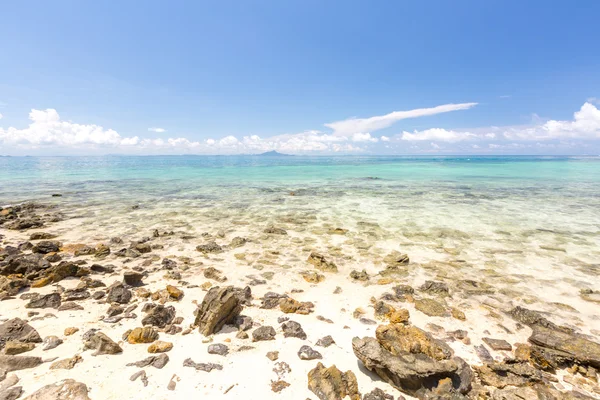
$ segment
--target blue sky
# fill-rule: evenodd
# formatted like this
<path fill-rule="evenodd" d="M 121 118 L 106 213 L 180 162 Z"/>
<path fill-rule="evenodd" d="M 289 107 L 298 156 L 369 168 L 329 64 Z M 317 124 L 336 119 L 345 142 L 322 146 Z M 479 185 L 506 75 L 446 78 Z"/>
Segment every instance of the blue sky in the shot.
<path fill-rule="evenodd" d="M 570 154 L 600 154 L 600 47 L 597 28 L 600 2 L 595 0 L 563 1 L 311 1 L 101 1 L 22 1 L 0 2 L 0 154 L 172 154 L 186 153 L 211 154 L 259 152 L 273 149 L 291 153 L 427 154 L 431 153 Z"/>

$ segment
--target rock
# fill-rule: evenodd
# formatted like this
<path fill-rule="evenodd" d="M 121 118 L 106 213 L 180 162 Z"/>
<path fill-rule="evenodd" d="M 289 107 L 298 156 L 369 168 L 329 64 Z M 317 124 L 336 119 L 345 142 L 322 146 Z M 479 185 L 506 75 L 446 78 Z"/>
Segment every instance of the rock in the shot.
<path fill-rule="evenodd" d="M 304 271 L 300 274 L 306 282 L 310 283 L 314 283 L 316 284 L 321 282 L 325 280 L 325 276 L 315 271 Z"/>
<path fill-rule="evenodd" d="M 58 309 L 61 304 L 61 296 L 57 293 L 49 293 L 51 294 L 43 295 L 31 300 L 28 304 L 25 305 L 26 308 L 51 308 Z"/>
<path fill-rule="evenodd" d="M 84 300 L 90 297 L 91 295 L 89 291 L 84 287 L 79 287 L 81 288 L 71 289 L 65 290 L 62 294 L 62 300 L 65 301 L 75 301 Z"/>
<path fill-rule="evenodd" d="M 176 287 L 171 285 L 167 285 L 166 288 L 167 292 L 168 292 L 170 297 L 175 300 L 180 300 L 182 297 L 183 299 L 184 292 Z"/>
<path fill-rule="evenodd" d="M 191 358 L 188 358 L 184 360 L 183 365 L 185 367 L 191 367 L 201 371 L 210 372 L 214 369 L 221 370 L 223 369 L 222 365 L 213 363 L 196 363 L 191 360 Z"/>
<path fill-rule="evenodd" d="M 140 361 L 132 363 L 128 363 L 127 366 L 134 366 L 142 368 L 148 366 L 152 366 L 158 369 L 161 369 L 168 363 L 169 359 L 168 355 L 166 353 L 162 353 L 157 356 L 151 356 L 144 359 Z"/>
<path fill-rule="evenodd" d="M 74 368 L 76 364 L 77 364 L 83 360 L 81 356 L 77 355 L 74 356 L 74 357 L 62 360 L 57 361 L 51 364 L 50 368 L 51 370 L 58 369 L 65 369 L 69 370 Z"/>
<path fill-rule="evenodd" d="M 15 386 L 11 387 L 6 389 L 7 390 L 0 391 L 0 400 L 15 400 L 20 397 L 23 391 L 22 387 L 20 386 Z"/>
<path fill-rule="evenodd" d="M 377 301 L 374 305 L 375 313 L 375 317 L 379 319 L 388 320 L 393 323 L 408 323 L 410 316 L 409 311 L 405 309 L 401 309 L 397 310 L 392 306 L 382 301 Z"/>
<path fill-rule="evenodd" d="M 253 326 L 253 321 L 251 317 L 242 315 L 237 315 L 233 320 L 232 325 L 238 329 L 244 331 L 251 329 Z"/>
<path fill-rule="evenodd" d="M 176 314 L 175 308 L 172 306 L 155 305 L 142 320 L 142 325 L 150 325 L 162 328 L 172 323 L 175 318 Z"/>
<path fill-rule="evenodd" d="M 140 378 L 145 388 L 148 384 L 148 381 L 146 371 L 145 373 L 144 369 L 133 374 L 130 378 L 131 381 L 135 381 L 139 378 Z"/>
<path fill-rule="evenodd" d="M 362 400 L 394 400 L 394 396 L 390 395 L 386 393 L 382 390 L 378 388 L 375 388 L 370 392 L 364 395 Z"/>
<path fill-rule="evenodd" d="M 60 242 L 52 241 L 48 241 L 44 240 L 39 242 L 32 248 L 32 252 L 35 253 L 46 254 L 51 253 L 55 253 L 60 251 Z"/>
<path fill-rule="evenodd" d="M 73 327 L 67 327 L 69 328 L 65 328 L 64 333 L 65 336 L 70 336 L 79 331 L 79 328 Z"/>
<path fill-rule="evenodd" d="M 42 348 L 45 351 L 53 349 L 57 347 L 63 343 L 63 340 L 56 336 L 48 336 L 44 338 Z"/>
<path fill-rule="evenodd" d="M 481 345 L 477 346 L 474 346 L 477 355 L 483 363 L 490 363 L 494 361 L 493 357 L 491 355 L 485 346 Z"/>
<path fill-rule="evenodd" d="M 84 338 L 84 348 L 89 349 L 96 350 L 96 352 L 92 354 L 94 356 L 106 354 L 116 354 L 122 352 L 122 348 L 116 343 L 102 332 L 94 332 L 86 341 Z"/>
<path fill-rule="evenodd" d="M 142 328 L 138 327 L 132 330 L 127 336 L 127 342 L 131 344 L 151 343 L 159 339 L 159 334 L 157 330 L 152 326 L 145 326 Z"/>
<path fill-rule="evenodd" d="M 171 378 L 167 386 L 167 389 L 172 391 L 175 390 L 176 386 L 176 382 L 175 378 L 178 376 L 174 374 Z"/>
<path fill-rule="evenodd" d="M 275 330 L 272 326 L 261 326 L 253 331 L 252 336 L 252 340 L 253 342 L 262 341 L 275 340 L 276 331 Z"/>
<path fill-rule="evenodd" d="M 109 287 L 108 293 L 106 301 L 110 303 L 114 303 L 127 304 L 131 300 L 132 294 L 131 290 L 127 289 L 122 283 L 118 282 Z"/>
<path fill-rule="evenodd" d="M 390 324 L 388 325 L 380 325 L 376 330 L 376 337 L 383 348 L 395 355 L 401 355 L 405 353 L 420 354 L 424 354 L 435 360 L 445 360 L 450 359 L 453 355 L 452 349 L 443 341 L 433 338 L 429 333 L 414 326 L 404 326 L 400 324 Z"/>
<path fill-rule="evenodd" d="M 31 234 L 30 235 L 29 240 L 47 240 L 56 238 L 56 235 L 50 233 L 44 232 L 35 232 Z"/>
<path fill-rule="evenodd" d="M 268 226 L 264 231 L 264 233 L 270 234 L 283 235 L 287 235 L 287 231 L 281 228 L 276 227 L 272 226 Z"/>
<path fill-rule="evenodd" d="M 103 258 L 107 256 L 111 253 L 110 247 L 106 245 L 101 243 L 102 244 L 98 244 L 95 249 L 95 257 L 98 258 Z"/>
<path fill-rule="evenodd" d="M 130 248 L 124 248 L 114 253 L 116 256 L 120 257 L 133 258 L 137 258 L 141 256 L 141 254 L 138 250 Z"/>
<path fill-rule="evenodd" d="M 324 272 L 338 272 L 338 269 L 335 263 L 327 261 L 324 256 L 316 252 L 312 252 L 309 256 L 307 261 L 318 269 Z"/>
<path fill-rule="evenodd" d="M 132 271 L 128 271 L 123 274 L 123 282 L 128 285 L 131 286 L 139 286 L 143 285 L 142 279 L 144 278 L 144 274 L 138 272 Z"/>
<path fill-rule="evenodd" d="M 274 361 L 276 361 L 279 357 L 279 352 L 277 351 L 270 351 L 272 352 L 267 352 L 266 356 L 269 360 Z"/>
<path fill-rule="evenodd" d="M 342 372 L 334 365 L 326 369 L 323 364 L 319 362 L 315 368 L 308 372 L 308 388 L 321 400 L 344 400 L 347 396 L 352 400 L 360 400 L 361 397 L 358 388 L 356 377 L 352 371 Z"/>
<path fill-rule="evenodd" d="M 36 347 L 34 343 L 27 343 L 15 341 L 9 341 L 5 343 L 4 350 L 4 354 L 9 355 L 15 355 L 27 352 L 32 350 Z"/>
<path fill-rule="evenodd" d="M 317 351 L 313 349 L 309 346 L 307 345 L 303 345 L 299 350 L 297 354 L 301 360 L 307 360 L 322 359 L 322 354 Z"/>
<path fill-rule="evenodd" d="M 482 340 L 495 351 L 512 351 L 512 347 L 511 344 L 504 340 L 484 337 Z"/>
<path fill-rule="evenodd" d="M 383 259 L 384 263 L 389 264 L 387 265 L 398 266 L 405 265 L 409 264 L 409 258 L 407 254 L 403 254 L 397 251 L 394 251 L 388 255 Z"/>
<path fill-rule="evenodd" d="M 437 301 L 432 299 L 424 298 L 425 299 L 415 300 L 415 309 L 429 316 L 442 317 L 447 315 L 446 308 L 442 304 Z"/>
<path fill-rule="evenodd" d="M 91 400 L 88 396 L 88 391 L 87 387 L 84 383 L 78 382 L 72 379 L 67 379 L 53 384 L 47 385 L 43 387 L 24 399 L 22 400 Z"/>
<path fill-rule="evenodd" d="M 273 292 L 267 292 L 265 294 L 261 300 L 261 308 L 266 309 L 272 309 L 276 307 L 280 304 L 282 300 L 288 297 L 288 296 L 284 294 L 280 294 Z"/>
<path fill-rule="evenodd" d="M 600 368 L 600 344 L 589 340 L 580 335 L 567 333 L 559 330 L 546 328 L 542 326 L 534 326 L 532 334 L 529 339 L 530 342 L 537 346 L 557 352 L 563 357 L 570 358 L 579 364 Z"/>
<path fill-rule="evenodd" d="M 229 351 L 229 349 L 226 345 L 222 344 L 212 344 L 208 346 L 208 350 L 207 350 L 209 354 L 215 354 L 223 356 L 227 355 Z"/>
<path fill-rule="evenodd" d="M 11 341 L 25 343 L 40 343 L 42 340 L 38 332 L 31 326 L 24 321 L 18 318 L 14 318 L 0 324 L 0 349 L 4 348 L 6 342 Z"/>
<path fill-rule="evenodd" d="M 451 378 L 453 391 L 464 394 L 469 391 L 472 378 L 472 372 L 466 363 L 461 359 L 457 357 L 450 359 L 436 360 L 422 353 L 411 353 L 400 351 L 401 346 L 397 346 L 393 343 L 387 344 L 399 354 L 393 354 L 382 346 L 378 341 L 372 338 L 359 338 L 355 337 L 352 342 L 354 352 L 358 359 L 362 361 L 366 368 L 376 373 L 384 380 L 403 392 L 423 399 L 430 390 L 434 390 L 443 379 Z"/>
<path fill-rule="evenodd" d="M 311 302 L 300 302 L 291 298 L 287 297 L 281 300 L 279 304 L 281 310 L 285 313 L 295 313 L 305 315 L 309 314 L 313 312 L 314 304 Z"/>
<path fill-rule="evenodd" d="M 243 246 L 247 243 L 247 239 L 246 238 L 238 237 L 234 237 L 231 242 L 229 246 L 231 248 L 238 248 Z"/>
<path fill-rule="evenodd" d="M 570 331 L 556 325 L 545 318 L 540 312 L 531 310 L 518 306 L 508 312 L 509 317 L 510 316 L 515 320 L 525 325 L 532 327 L 536 326 L 540 326 L 549 329 L 560 330 L 565 332 L 570 333 Z"/>
<path fill-rule="evenodd" d="M 9 296 L 15 296 L 22 290 L 30 286 L 30 282 L 28 279 L 16 278 L 12 274 L 10 278 L 4 276 L 0 276 L 0 293 Z"/>
<path fill-rule="evenodd" d="M 75 257 L 82 256 L 91 255 L 95 254 L 95 250 L 94 248 L 90 246 L 85 245 L 75 249 L 74 254 Z"/>
<path fill-rule="evenodd" d="M 366 271 L 364 269 L 360 272 L 356 270 L 352 270 L 350 274 L 351 279 L 358 281 L 367 281 L 369 280 L 369 276 Z"/>
<path fill-rule="evenodd" d="M 420 291 L 431 295 L 437 295 L 435 296 L 445 297 L 449 295 L 449 289 L 446 283 L 442 282 L 439 282 L 428 280 L 419 288 Z"/>
<path fill-rule="evenodd" d="M 243 307 L 235 289 L 232 285 L 227 287 L 214 287 L 209 290 L 197 311 L 195 325 L 199 326 L 199 330 L 204 336 L 208 336 L 219 331 L 225 324 L 230 323 L 241 313 Z"/>
<path fill-rule="evenodd" d="M 173 343 L 164 341 L 163 341 L 158 340 L 153 343 L 147 349 L 148 353 L 164 353 L 170 351 L 173 347 Z"/>
<path fill-rule="evenodd" d="M 466 316 L 463 311 L 460 310 L 454 307 L 451 307 L 450 311 L 453 318 L 463 321 L 465 321 L 466 320 Z"/>
<path fill-rule="evenodd" d="M 282 324 L 282 329 L 285 337 L 293 337 L 301 339 L 306 341 L 307 336 L 300 324 L 294 321 L 287 321 Z"/>
<path fill-rule="evenodd" d="M 249 335 L 244 331 L 240 331 L 236 334 L 236 338 L 241 339 L 248 339 L 249 337 Z"/>
<path fill-rule="evenodd" d="M 149 253 L 153 250 L 152 249 L 149 243 L 137 243 L 133 245 L 133 249 L 142 254 Z"/>
<path fill-rule="evenodd" d="M 359 320 L 362 324 L 369 325 L 376 325 L 377 323 L 377 322 L 371 319 L 366 318 L 362 317 L 364 318 L 360 318 Z"/>
<path fill-rule="evenodd" d="M 58 311 L 79 311 L 84 310 L 84 307 L 74 302 L 69 301 L 69 302 L 62 303 L 60 307 L 59 305 Z"/>
<path fill-rule="evenodd" d="M 291 385 L 287 382 L 282 380 L 278 380 L 276 381 L 272 381 L 271 384 L 271 390 L 276 393 L 278 393 Z"/>
<path fill-rule="evenodd" d="M 211 241 L 207 243 L 202 245 L 198 245 L 196 248 L 197 251 L 204 253 L 219 253 L 223 251 L 221 246 L 216 243 L 217 242 Z"/>
<path fill-rule="evenodd" d="M 10 372 L 25 369 L 32 368 L 36 367 L 42 363 L 42 359 L 39 357 L 28 356 L 8 355 L 0 355 L 0 371 Z"/>
<path fill-rule="evenodd" d="M 317 341 L 316 346 L 324 347 L 328 347 L 335 343 L 334 339 L 329 335 L 326 336 L 322 338 Z"/>
<path fill-rule="evenodd" d="M 473 367 L 482 383 L 485 385 L 493 386 L 499 388 L 503 388 L 507 386 L 523 386 L 528 385 L 542 381 L 542 373 L 527 363 L 498 363 L 494 362 L 478 366 Z"/>

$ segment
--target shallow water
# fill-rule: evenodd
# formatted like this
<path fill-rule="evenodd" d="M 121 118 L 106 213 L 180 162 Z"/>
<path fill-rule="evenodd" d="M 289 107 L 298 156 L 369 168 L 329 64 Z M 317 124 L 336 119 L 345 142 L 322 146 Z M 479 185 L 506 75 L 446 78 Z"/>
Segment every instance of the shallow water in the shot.
<path fill-rule="evenodd" d="M 29 200 L 56 203 L 72 219 L 62 228 L 79 241 L 103 240 L 111 236 L 138 237 L 151 234 L 153 229 L 182 232 L 201 239 L 201 233 L 223 230 L 233 235 L 257 237 L 268 224 L 285 227 L 291 234 L 287 243 L 263 243 L 263 250 L 279 251 L 275 261 L 283 265 L 300 265 L 310 248 L 332 255 L 349 270 L 355 268 L 377 269 L 385 255 L 394 249 L 408 253 L 415 266 L 410 272 L 412 279 L 436 278 L 482 280 L 504 290 L 498 301 L 519 300 L 553 313 L 553 303 L 566 304 L 576 309 L 564 320 L 588 332 L 599 328 L 597 305 L 579 299 L 579 289 L 600 289 L 600 158 L 544 157 L 263 157 L 255 156 L 215 157 L 177 156 L 155 157 L 44 157 L 0 158 L 0 205 Z M 327 234 L 330 228 L 349 229 L 345 236 Z M 63 197 L 50 197 L 59 192 Z"/>

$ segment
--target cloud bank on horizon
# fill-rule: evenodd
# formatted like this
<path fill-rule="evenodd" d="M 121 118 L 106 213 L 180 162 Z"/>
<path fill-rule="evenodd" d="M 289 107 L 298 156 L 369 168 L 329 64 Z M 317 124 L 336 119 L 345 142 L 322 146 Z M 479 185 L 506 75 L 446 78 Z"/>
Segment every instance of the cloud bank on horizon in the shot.
<path fill-rule="evenodd" d="M 0 154 L 17 155 L 36 153 L 47 155 L 58 154 L 236 154 L 258 153 L 275 150 L 284 153 L 294 154 L 411 153 L 454 153 L 458 152 L 489 153 L 524 150 L 535 148 L 540 150 L 583 148 L 600 140 L 600 110 L 593 104 L 595 99 L 588 99 L 574 115 L 572 121 L 550 120 L 527 125 L 498 127 L 494 126 L 465 130 L 434 127 L 410 132 L 403 131 L 393 135 L 375 136 L 374 132 L 391 127 L 399 121 L 411 118 L 419 118 L 457 111 L 465 111 L 475 107 L 477 103 L 446 104 L 433 107 L 393 112 L 383 115 L 366 118 L 353 118 L 324 124 L 330 131 L 312 130 L 291 134 L 283 134 L 264 138 L 257 135 L 250 135 L 239 138 L 231 135 L 216 139 L 192 140 L 184 137 L 148 138 L 137 136 L 123 136 L 114 130 L 91 124 L 83 124 L 63 120 L 55 109 L 38 110 L 34 109 L 29 113 L 29 127 L 22 129 L 12 127 L 0 128 Z M 147 130 L 155 133 L 166 133 L 166 128 L 151 127 Z"/>

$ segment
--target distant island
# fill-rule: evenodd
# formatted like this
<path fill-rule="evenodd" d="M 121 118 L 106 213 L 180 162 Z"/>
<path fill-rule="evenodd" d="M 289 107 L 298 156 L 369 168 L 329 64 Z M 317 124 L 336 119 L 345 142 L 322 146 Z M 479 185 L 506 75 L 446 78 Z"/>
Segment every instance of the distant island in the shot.
<path fill-rule="evenodd" d="M 294 155 L 280 153 L 276 151 L 269 151 L 267 152 L 262 153 L 258 154 L 255 155 L 259 156 L 292 156 Z"/>

